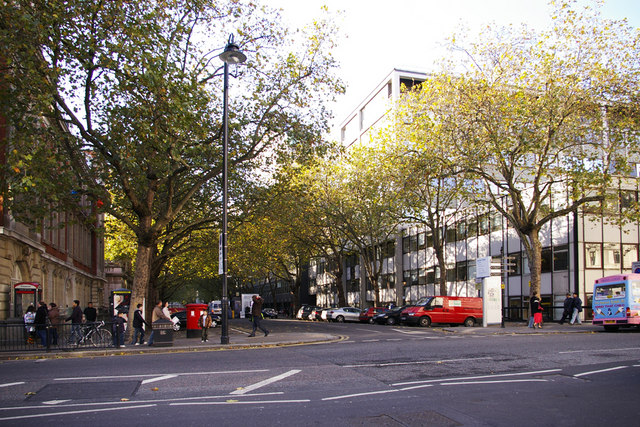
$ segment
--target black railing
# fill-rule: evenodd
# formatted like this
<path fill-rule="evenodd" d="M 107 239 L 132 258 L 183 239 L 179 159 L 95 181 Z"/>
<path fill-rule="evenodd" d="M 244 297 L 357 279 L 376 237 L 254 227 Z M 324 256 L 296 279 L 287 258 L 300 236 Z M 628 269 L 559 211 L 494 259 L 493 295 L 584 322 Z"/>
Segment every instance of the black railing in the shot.
<path fill-rule="evenodd" d="M 0 327 L 0 351 L 53 351 L 57 350 L 64 351 L 70 351 L 80 349 L 90 349 L 114 347 L 112 324 L 103 322 L 86 323 L 75 325 L 67 323 L 55 326 L 51 325 L 39 325 L 19 323 L 1 322 Z"/>

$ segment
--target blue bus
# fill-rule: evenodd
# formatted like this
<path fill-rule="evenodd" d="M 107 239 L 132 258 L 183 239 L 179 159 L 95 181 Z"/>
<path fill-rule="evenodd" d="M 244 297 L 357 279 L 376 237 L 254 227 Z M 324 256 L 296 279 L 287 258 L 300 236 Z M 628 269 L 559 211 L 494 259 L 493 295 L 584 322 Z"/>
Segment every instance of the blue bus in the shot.
<path fill-rule="evenodd" d="M 594 325 L 603 325 L 606 331 L 615 331 L 622 327 L 629 327 L 633 326 L 640 327 L 640 274 L 632 273 L 604 277 L 595 281 L 592 303 Z"/>

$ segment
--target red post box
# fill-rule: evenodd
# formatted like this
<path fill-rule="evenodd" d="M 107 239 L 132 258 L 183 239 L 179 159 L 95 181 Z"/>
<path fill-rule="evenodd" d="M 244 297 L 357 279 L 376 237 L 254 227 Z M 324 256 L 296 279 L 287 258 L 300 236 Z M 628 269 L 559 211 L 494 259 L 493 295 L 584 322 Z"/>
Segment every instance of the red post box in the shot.
<path fill-rule="evenodd" d="M 186 304 L 187 320 L 187 338 L 201 338 L 201 329 L 198 323 L 198 321 L 201 315 L 208 310 L 208 304 L 190 303 Z"/>

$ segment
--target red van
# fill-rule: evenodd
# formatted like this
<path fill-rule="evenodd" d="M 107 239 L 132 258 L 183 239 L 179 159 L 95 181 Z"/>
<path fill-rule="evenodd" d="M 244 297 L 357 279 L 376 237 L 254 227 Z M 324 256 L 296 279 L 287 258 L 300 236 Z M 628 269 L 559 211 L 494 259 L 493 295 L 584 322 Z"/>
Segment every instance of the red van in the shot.
<path fill-rule="evenodd" d="M 428 327 L 433 323 L 445 323 L 453 325 L 463 324 L 468 327 L 472 326 L 476 323 L 482 323 L 483 315 L 482 298 L 474 297 L 436 296 L 423 298 L 414 305 L 402 311 L 400 318 L 401 322 L 407 324 L 417 324 L 424 327 Z"/>

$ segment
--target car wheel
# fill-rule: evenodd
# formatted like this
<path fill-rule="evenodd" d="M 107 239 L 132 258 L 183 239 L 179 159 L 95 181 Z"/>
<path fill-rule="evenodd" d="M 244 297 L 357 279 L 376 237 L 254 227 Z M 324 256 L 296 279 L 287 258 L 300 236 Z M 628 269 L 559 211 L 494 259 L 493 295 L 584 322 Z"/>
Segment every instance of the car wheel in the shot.
<path fill-rule="evenodd" d="M 464 324 L 465 327 L 473 327 L 475 324 L 475 319 L 471 317 L 467 317 L 469 318 L 465 319 Z"/>
<path fill-rule="evenodd" d="M 429 317 L 425 316 L 423 317 L 421 317 L 419 321 L 419 325 L 422 327 L 429 327 L 431 324 L 431 320 Z"/>
<path fill-rule="evenodd" d="M 337 321 L 335 322 L 343 323 L 344 321 L 344 317 L 342 316 L 337 316 L 335 320 Z"/>
<path fill-rule="evenodd" d="M 386 325 L 394 325 L 396 323 L 395 319 L 390 317 L 391 318 L 388 318 L 386 323 L 388 324 Z"/>

